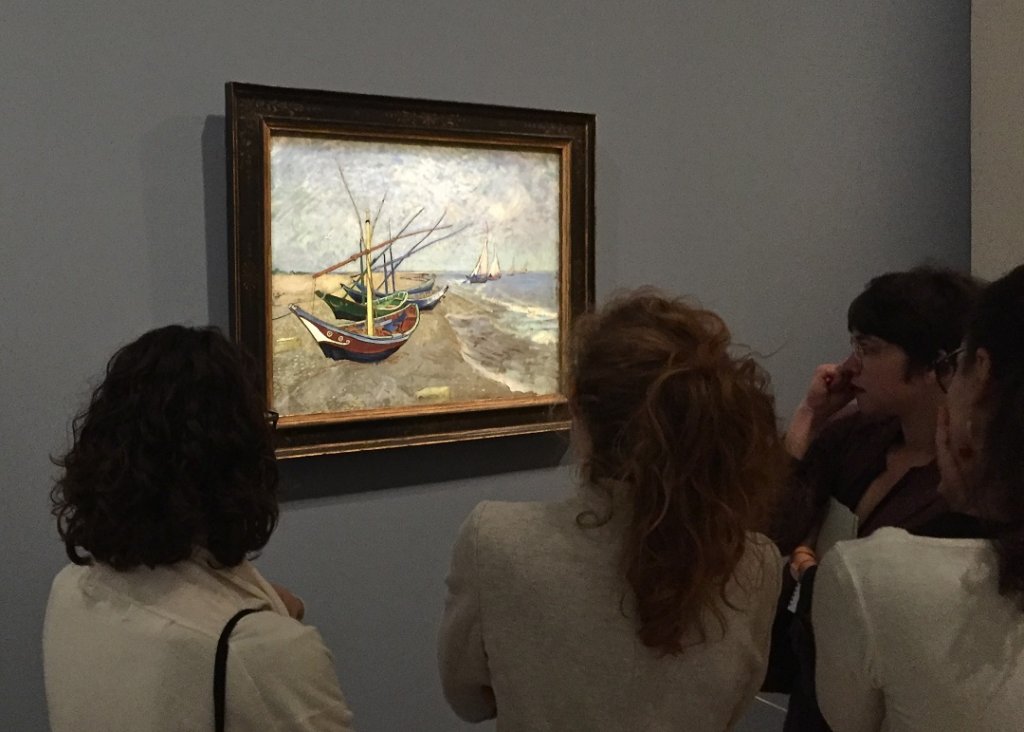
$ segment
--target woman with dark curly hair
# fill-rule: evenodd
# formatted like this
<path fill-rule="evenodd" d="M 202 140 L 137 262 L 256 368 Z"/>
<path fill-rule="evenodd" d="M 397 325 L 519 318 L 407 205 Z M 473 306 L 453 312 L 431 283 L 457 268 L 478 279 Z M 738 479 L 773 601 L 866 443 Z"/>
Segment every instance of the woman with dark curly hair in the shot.
<path fill-rule="evenodd" d="M 812 616 L 817 643 L 817 684 L 820 706 L 833 730 L 1024 730 L 1024 267 L 1019 267 L 985 288 L 967 323 L 963 345 L 936 361 L 932 369 L 949 398 L 939 415 L 936 443 L 941 493 L 951 506 L 968 515 L 947 514 L 922 537 L 894 527 L 877 530 L 868 538 L 838 543 L 823 561 L 817 575 Z"/>
<path fill-rule="evenodd" d="M 459 716 L 473 722 L 497 716 L 501 730 L 723 730 L 735 723 L 752 700 L 764 676 L 782 561 L 771 541 L 751 530 L 765 526 L 788 467 L 764 373 L 751 358 L 731 354 L 730 333 L 718 315 L 680 300 L 642 291 L 616 300 L 579 323 L 574 339 L 570 402 L 582 458 L 580 495 L 558 503 L 481 503 L 466 520 L 454 548 L 439 644 L 439 664 L 446 698 Z"/>
<path fill-rule="evenodd" d="M 200 730 L 214 727 L 214 660 L 219 638 L 227 622 L 241 609 L 263 610 L 241 618 L 230 637 L 226 682 L 226 722 L 231 729 L 347 729 L 350 716 L 335 676 L 330 655 L 316 629 L 301 624 L 302 605 L 292 594 L 267 582 L 246 558 L 266 545 L 278 519 L 277 472 L 271 433 L 277 416 L 267 410 L 248 358 L 216 330 L 170 326 L 150 331 L 114 354 L 88 408 L 73 420 L 74 445 L 56 464 L 64 469 L 52 492 L 53 512 L 71 564 L 54 579 L 44 625 L 44 670 L 52 730 Z"/>

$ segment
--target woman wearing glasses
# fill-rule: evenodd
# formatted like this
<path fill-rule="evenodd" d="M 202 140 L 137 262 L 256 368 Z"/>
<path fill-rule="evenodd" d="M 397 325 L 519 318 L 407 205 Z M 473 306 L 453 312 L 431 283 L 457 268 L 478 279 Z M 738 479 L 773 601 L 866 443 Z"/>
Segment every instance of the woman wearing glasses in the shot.
<path fill-rule="evenodd" d="M 241 619 L 230 635 L 225 690 L 228 729 L 346 730 L 350 716 L 335 676 L 330 655 L 316 630 L 297 621 L 303 607 L 293 595 L 268 583 L 246 559 L 265 545 L 278 520 L 277 475 L 272 433 L 277 414 L 266 411 L 249 359 L 215 330 L 168 326 L 147 333 L 115 353 L 87 409 L 74 419 L 74 445 L 57 463 L 64 470 L 51 494 L 58 528 L 71 564 L 54 578 L 44 625 L 44 673 L 52 730 L 198 730 L 214 728 L 214 669 L 218 640 L 228 620 L 243 609 L 261 610 Z"/>
<path fill-rule="evenodd" d="M 857 536 L 867 536 L 883 526 L 898 526 L 914 532 L 950 511 L 937 490 L 939 475 L 935 460 L 935 418 L 945 398 L 932 366 L 936 358 L 955 349 L 962 339 L 967 315 L 979 287 L 967 276 L 946 270 L 919 268 L 905 272 L 889 273 L 873 279 L 848 308 L 848 321 L 852 350 L 845 362 L 818 367 L 806 396 L 795 413 L 786 436 L 787 449 L 799 462 L 774 535 L 783 554 L 791 554 L 791 571 L 786 576 L 774 634 L 771 665 L 766 690 L 791 692 L 785 730 L 828 730 L 814 699 L 814 644 L 809 617 L 818 557 L 817 533 L 830 498 L 857 517 Z M 800 578 L 800 592 L 794 591 L 796 577 Z M 854 410 L 842 417 L 839 410 Z"/>
<path fill-rule="evenodd" d="M 968 326 L 963 346 L 938 363 L 935 372 L 949 392 L 947 406 L 940 414 L 937 442 L 942 496 L 973 520 L 933 522 L 927 536 L 915 536 L 902 530 L 884 529 L 867 540 L 839 543 L 819 567 L 813 616 L 818 642 L 818 689 L 823 711 L 834 730 L 1024 730 L 1024 489 L 1024 266 L 986 287 Z"/>

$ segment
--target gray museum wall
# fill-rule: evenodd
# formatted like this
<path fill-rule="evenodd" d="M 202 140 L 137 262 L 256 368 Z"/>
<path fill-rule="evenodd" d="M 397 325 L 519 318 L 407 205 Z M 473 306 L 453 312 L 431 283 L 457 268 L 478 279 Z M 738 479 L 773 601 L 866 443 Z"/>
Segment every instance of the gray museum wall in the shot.
<path fill-rule="evenodd" d="M 0 520 L 4 629 L 0 715 L 4 729 L 46 729 L 40 646 L 41 625 L 50 579 L 65 561 L 48 513 L 47 494 L 55 471 L 47 457 L 66 446 L 67 424 L 116 347 L 152 327 L 173 322 L 227 324 L 223 85 L 228 80 L 597 113 L 597 279 L 599 300 L 618 288 L 648 283 L 696 296 L 725 315 L 740 340 L 766 355 L 783 413 L 793 407 L 814 364 L 844 354 L 844 306 L 871 275 L 929 260 L 966 269 L 970 261 L 969 3 L 928 0 L 837 2 L 503 2 L 476 0 L 421 4 L 388 0 L 343 3 L 53 2 L 7 0 L 0 56 L 3 133 L 0 137 L 0 263 L 3 504 Z M 434 642 L 450 545 L 462 519 L 481 498 L 534 499 L 560 496 L 572 477 L 571 467 L 537 467 L 534 442 L 520 441 L 288 462 L 283 487 L 293 497 L 259 567 L 306 598 L 309 616 L 332 649 L 360 731 L 463 729 L 442 701 L 434 669 Z M 747 721 L 747 729 L 777 729 L 778 714 L 764 706 Z M 354 481 L 381 485 L 377 492 L 351 492 Z"/>
<path fill-rule="evenodd" d="M 1024 85 L 1024 64 L 1018 62 L 1024 52 L 1024 4 L 989 0 L 974 0 L 971 5 L 971 67 L 972 271 L 978 276 L 992 279 L 1001 276 L 1024 260 L 1024 208 L 1021 203 L 1024 192 L 1024 130 L 1020 123 L 1024 113 L 1024 96 L 1019 92 Z"/>

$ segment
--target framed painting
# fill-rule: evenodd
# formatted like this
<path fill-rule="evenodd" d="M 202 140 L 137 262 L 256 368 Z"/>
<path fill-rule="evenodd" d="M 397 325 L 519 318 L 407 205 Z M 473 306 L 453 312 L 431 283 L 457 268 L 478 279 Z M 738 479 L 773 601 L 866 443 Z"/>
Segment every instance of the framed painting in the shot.
<path fill-rule="evenodd" d="M 285 457 L 495 437 L 567 429 L 566 375 L 568 338 L 574 319 L 594 302 L 594 115 L 228 83 L 226 87 L 231 313 L 232 336 L 258 358 L 269 405 L 278 413 L 278 455 Z"/>

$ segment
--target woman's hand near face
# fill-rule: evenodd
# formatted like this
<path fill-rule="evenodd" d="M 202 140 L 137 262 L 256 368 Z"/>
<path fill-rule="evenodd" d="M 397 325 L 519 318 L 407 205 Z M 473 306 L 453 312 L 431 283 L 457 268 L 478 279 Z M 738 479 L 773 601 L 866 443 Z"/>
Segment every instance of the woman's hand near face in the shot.
<path fill-rule="evenodd" d="M 851 382 L 851 374 L 844 368 L 844 364 L 822 364 L 816 368 L 802 403 L 808 409 L 812 412 L 816 420 L 822 421 L 826 420 L 852 401 L 855 396 L 855 391 Z"/>
<path fill-rule="evenodd" d="M 814 439 L 826 423 L 841 410 L 851 403 L 856 393 L 852 385 L 850 373 L 844 368 L 845 364 L 830 363 L 819 365 L 815 370 L 805 396 L 795 411 L 786 434 L 785 443 L 788 452 L 797 459 L 801 459 Z"/>

